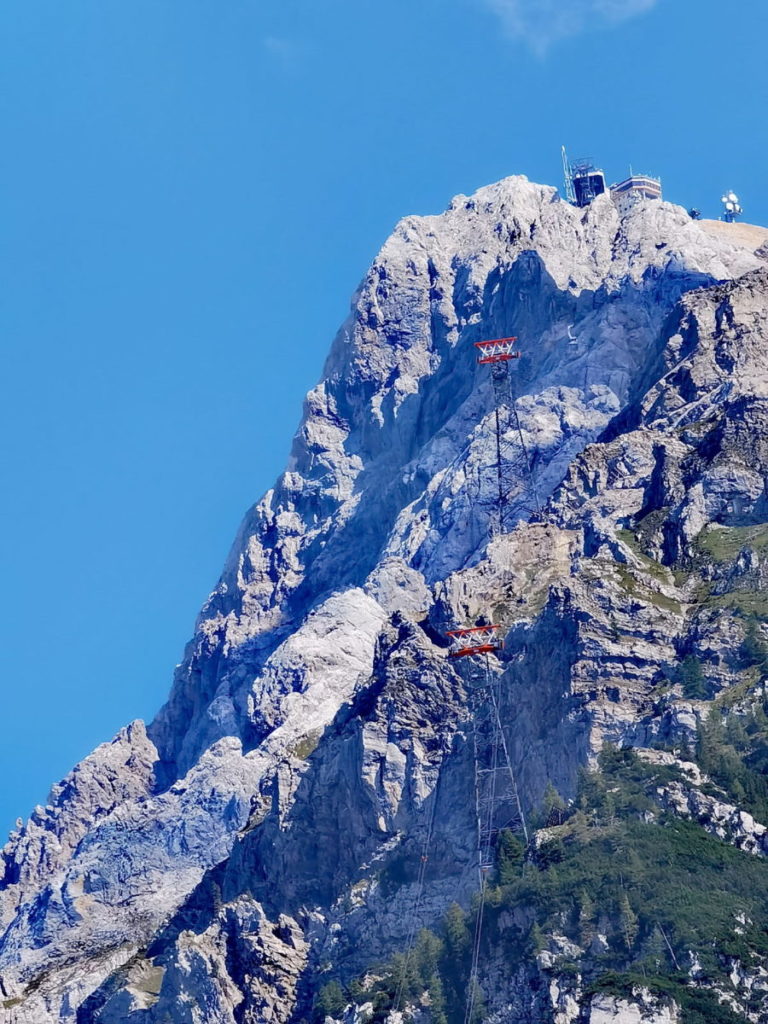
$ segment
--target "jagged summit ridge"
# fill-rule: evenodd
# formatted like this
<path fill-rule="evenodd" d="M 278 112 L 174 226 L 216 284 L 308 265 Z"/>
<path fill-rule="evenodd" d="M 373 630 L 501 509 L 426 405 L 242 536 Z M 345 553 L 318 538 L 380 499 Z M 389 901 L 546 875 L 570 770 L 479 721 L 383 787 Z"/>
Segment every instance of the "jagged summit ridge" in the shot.
<path fill-rule="evenodd" d="M 652 539 L 662 559 L 680 551 L 737 496 L 742 517 L 760 514 L 759 470 L 725 469 L 722 444 L 702 477 L 700 451 L 680 430 L 751 395 L 762 402 L 765 265 L 759 256 L 666 203 L 644 202 L 621 220 L 607 195 L 582 212 L 559 200 L 554 190 L 515 176 L 453 201 L 446 214 L 402 220 L 375 260 L 332 347 L 322 381 L 309 395 L 286 473 L 245 518 L 219 584 L 203 610 L 167 703 L 147 733 L 137 723 L 72 774 L 5 848 L 0 996 L 16 1005 L 19 1024 L 64 1020 L 126 1021 L 197 1020 L 193 1005 L 178 1017 L 182 991 L 213 1008 L 207 1020 L 289 1020 L 303 977 L 328 955 L 364 969 L 369 958 L 400 938 L 408 890 L 387 901 L 371 882 L 372 868 L 407 847 L 422 826 L 421 809 L 443 776 L 442 869 L 432 884 L 428 913 L 437 916 L 453 896 L 471 889 L 471 796 L 465 749 L 466 697 L 437 640 L 440 630 L 502 606 L 509 650 L 535 650 L 516 671 L 515 754 L 527 800 L 537 800 L 548 778 L 570 793 L 578 764 L 592 756 L 605 735 L 643 743 L 688 713 L 678 708 L 653 719 L 648 694 L 660 665 L 675 660 L 674 634 L 686 632 L 685 597 L 668 578 L 657 584 L 666 608 L 648 599 L 639 615 L 620 604 L 613 569 L 599 569 L 600 559 L 642 570 L 642 561 L 616 534 L 629 517 L 674 500 L 673 525 Z M 518 409 L 549 518 L 488 545 L 491 396 L 488 379 L 474 363 L 472 341 L 513 332 L 521 338 Z M 339 905 L 361 883 L 367 898 L 350 925 Z M 249 963 L 249 981 L 227 972 L 228 943 Z M 616 621 L 637 639 L 631 653 L 613 635 Z M 215 887 L 228 912 L 201 909 Z M 161 971 L 161 992 L 146 992 L 145 972 Z M 599 694 L 618 687 L 623 699 L 606 703 Z M 617 437 L 595 444 L 612 422 Z"/>
<path fill-rule="evenodd" d="M 558 200 L 555 190 L 511 177 L 452 203 L 445 215 L 402 220 L 377 257 L 353 303 L 353 314 L 335 340 L 321 384 L 310 393 L 287 473 L 246 518 L 220 584 L 203 613 L 198 635 L 224 634 L 220 649 L 268 651 L 316 603 L 343 586 L 362 586 L 382 553 L 402 559 L 432 583 L 481 552 L 488 532 L 477 485 L 477 468 L 488 463 L 489 384 L 474 366 L 471 341 L 515 330 L 526 352 L 521 383 L 521 416 L 532 446 L 541 451 L 543 493 L 557 485 L 568 462 L 629 399 L 631 382 L 676 297 L 691 287 L 737 276 L 760 265 L 757 256 L 713 237 L 671 204 L 646 203 L 621 222 L 608 197 L 583 213 Z M 152 731 L 163 753 L 175 757 L 183 727 L 174 716 L 174 697 Z M 574 354 L 567 342 L 567 324 L 586 342 Z M 242 696 L 229 685 L 235 718 L 243 721 Z M 200 750 L 196 742 L 182 758 L 182 769 Z M 620 313 L 614 300 L 622 291 L 629 297 Z M 213 726 L 205 731 L 202 743 L 210 742 Z M 178 706 L 188 720 L 188 704 Z"/>

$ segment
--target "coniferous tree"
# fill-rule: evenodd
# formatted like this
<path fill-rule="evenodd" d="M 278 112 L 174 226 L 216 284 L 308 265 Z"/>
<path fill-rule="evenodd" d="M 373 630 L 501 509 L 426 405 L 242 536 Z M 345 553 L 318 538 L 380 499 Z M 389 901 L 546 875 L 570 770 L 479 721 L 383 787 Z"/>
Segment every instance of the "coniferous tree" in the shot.
<path fill-rule="evenodd" d="M 467 926 L 465 913 L 457 903 L 452 903 L 446 912 L 445 921 L 446 942 L 450 953 L 457 962 L 461 962 L 470 950 L 470 933 Z"/>
<path fill-rule="evenodd" d="M 682 687 L 684 695 L 690 699 L 707 699 L 710 695 L 710 688 L 704 676 L 700 661 L 692 655 L 688 655 L 681 663 L 678 670 L 677 677 Z"/>
<path fill-rule="evenodd" d="M 592 942 L 596 934 L 595 915 L 595 905 L 593 901 L 586 890 L 582 889 L 577 898 L 579 939 L 583 946 L 588 947 Z"/>
<path fill-rule="evenodd" d="M 339 982 L 334 979 L 329 982 L 320 989 L 316 1001 L 316 1008 L 319 1010 L 321 1017 L 328 1016 L 335 1017 L 342 1014 L 346 1006 L 346 1001 L 343 990 Z"/>
<path fill-rule="evenodd" d="M 446 1012 L 447 1006 L 443 985 L 438 973 L 434 973 L 429 982 L 428 990 L 430 1002 L 430 1008 L 431 1024 L 448 1024 L 448 1020 Z"/>
<path fill-rule="evenodd" d="M 444 951 L 444 944 L 435 934 L 428 929 L 424 928 L 419 931 L 414 951 L 414 961 L 421 978 L 426 986 L 429 982 L 429 979 L 435 975 L 438 969 L 438 965 Z"/>
<path fill-rule="evenodd" d="M 409 1000 L 419 995 L 423 989 L 419 970 L 416 961 L 415 949 L 405 953 L 398 953 L 393 956 L 391 963 L 393 987 L 394 992 L 401 993 L 404 998 Z"/>
<path fill-rule="evenodd" d="M 547 943 L 543 932 L 537 922 L 534 922 L 529 933 L 529 944 L 534 955 L 543 950 Z"/>
<path fill-rule="evenodd" d="M 350 1000 L 358 1004 L 367 1000 L 367 993 L 359 979 L 355 978 L 349 982 L 347 987 Z"/>
<path fill-rule="evenodd" d="M 471 981 L 474 1001 L 474 1007 L 469 1024 L 479 1024 L 484 1020 L 487 1011 L 483 992 L 476 980 Z"/>
<path fill-rule="evenodd" d="M 643 960 L 650 972 L 656 974 L 663 973 L 667 963 L 669 956 L 664 939 L 658 926 L 656 924 L 643 945 Z"/>
<path fill-rule="evenodd" d="M 583 843 L 588 841 L 590 825 L 590 821 L 586 813 L 580 809 L 575 813 L 570 821 L 574 836 L 578 842 Z"/>
<path fill-rule="evenodd" d="M 509 830 L 505 829 L 500 833 L 497 850 L 498 880 L 500 885 L 510 885 L 519 877 L 524 858 L 525 848 L 522 842 Z"/>
<path fill-rule="evenodd" d="M 623 893 L 619 902 L 619 919 L 620 927 L 628 952 L 632 953 L 638 932 L 638 919 L 632 908 L 626 893 Z"/>
<path fill-rule="evenodd" d="M 550 780 L 547 784 L 543 799 L 543 813 L 545 826 L 553 826 L 562 824 L 565 816 L 566 808 L 566 804 Z"/>

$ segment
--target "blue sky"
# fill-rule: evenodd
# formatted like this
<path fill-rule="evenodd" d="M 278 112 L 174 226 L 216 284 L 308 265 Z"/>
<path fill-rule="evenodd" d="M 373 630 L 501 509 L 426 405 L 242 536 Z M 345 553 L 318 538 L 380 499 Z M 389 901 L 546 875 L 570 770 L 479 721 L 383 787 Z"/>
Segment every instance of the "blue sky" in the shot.
<path fill-rule="evenodd" d="M 49 785 L 128 720 L 151 717 L 164 699 L 198 608 L 214 584 L 242 513 L 272 482 L 284 463 L 304 394 L 320 374 L 324 356 L 366 266 L 400 215 L 441 211 L 452 197 L 514 172 L 559 185 L 559 147 L 596 157 L 615 178 L 629 166 L 662 175 L 667 197 L 716 217 L 720 192 L 733 187 L 742 197 L 747 220 L 768 224 L 765 48 L 768 14 L 763 3 L 736 0 L 728 7 L 706 0 L 182 0 L 6 0 L 0 11 L 0 228 L 2 232 L 0 331 L 5 347 L 0 408 L 5 499 L 0 507 L 3 576 L 0 643 L 4 692 L 0 742 L 0 831 L 45 799 Z"/>

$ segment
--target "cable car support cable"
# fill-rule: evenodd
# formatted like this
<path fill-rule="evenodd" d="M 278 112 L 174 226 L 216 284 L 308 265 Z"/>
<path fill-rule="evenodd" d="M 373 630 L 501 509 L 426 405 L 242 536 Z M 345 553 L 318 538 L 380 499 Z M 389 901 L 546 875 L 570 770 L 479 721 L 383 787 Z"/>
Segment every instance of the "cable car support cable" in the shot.
<path fill-rule="evenodd" d="M 414 950 L 418 916 L 424 892 L 426 872 L 434 829 L 439 786 L 441 777 L 439 772 L 437 778 L 433 792 L 432 804 L 428 818 L 427 830 L 421 852 L 416 885 L 416 891 L 409 915 L 409 927 L 407 932 L 405 953 L 393 1007 L 394 1011 L 399 1012 L 402 1006 L 408 973 Z"/>

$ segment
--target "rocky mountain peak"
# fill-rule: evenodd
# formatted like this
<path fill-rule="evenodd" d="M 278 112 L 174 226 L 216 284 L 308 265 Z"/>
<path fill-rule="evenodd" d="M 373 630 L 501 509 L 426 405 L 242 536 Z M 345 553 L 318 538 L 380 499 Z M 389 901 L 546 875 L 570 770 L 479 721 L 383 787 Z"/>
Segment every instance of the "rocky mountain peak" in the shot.
<path fill-rule="evenodd" d="M 467 668 L 447 658 L 446 630 L 493 619 L 503 628 L 504 650 L 494 661 L 503 733 L 523 806 L 534 817 L 553 786 L 566 805 L 579 797 L 580 770 L 598 769 L 604 748 L 693 747 L 712 702 L 759 684 L 736 652 L 762 641 L 741 612 L 756 613 L 766 573 L 766 315 L 768 276 L 763 229 L 693 220 L 674 204 L 645 200 L 621 216 L 607 194 L 582 211 L 519 175 L 454 199 L 443 215 L 402 219 L 370 267 L 331 349 L 321 382 L 309 393 L 285 474 L 246 515 L 218 584 L 203 608 L 165 706 L 148 729 L 136 722 L 77 766 L 3 850 L 0 998 L 15 1023 L 310 1021 L 324 981 L 348 985 L 412 942 L 413 921 L 434 929 L 455 902 L 469 909 L 476 883 L 472 745 L 475 683 Z M 611 925 L 606 909 L 588 949 L 551 929 L 543 947 L 505 974 L 490 948 L 483 982 L 492 1021 L 678 1020 L 680 993 L 591 991 L 585 978 Z M 516 334 L 521 355 L 511 370 L 515 423 L 503 443 L 524 449 L 527 469 L 515 479 L 504 533 L 494 530 L 496 475 L 495 399 L 488 368 L 477 363 L 474 342 Z M 663 811 L 689 823 L 709 799 L 712 843 L 733 836 L 739 807 L 681 770 L 680 778 L 661 780 L 647 819 Z M 739 857 L 762 857 L 762 832 L 740 820 Z M 521 902 L 499 934 L 530 930 L 535 921 Z M 416 1013 L 425 1024 L 442 1024 L 427 995 Z M 584 961 L 578 982 L 557 973 L 567 959 Z M 363 1021 L 351 1001 L 327 1014 Z M 429 870 L 417 871 L 425 842 L 430 849 Z"/>

